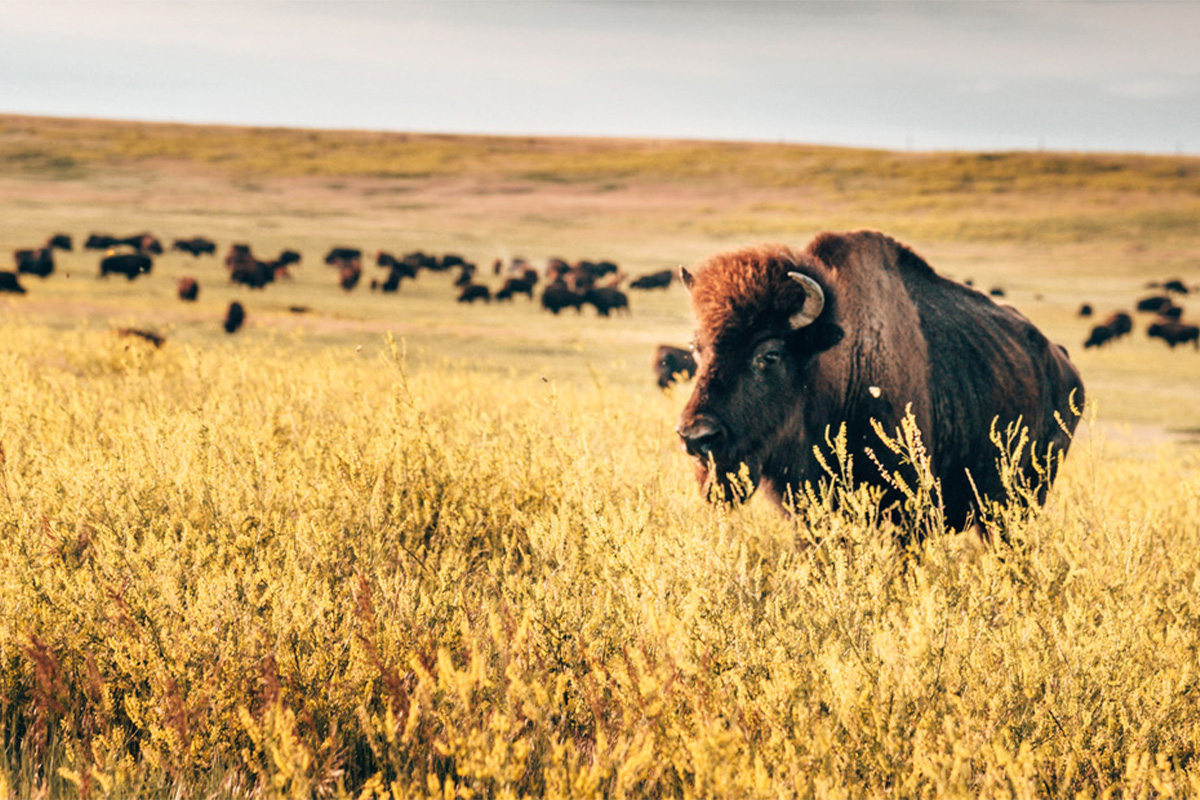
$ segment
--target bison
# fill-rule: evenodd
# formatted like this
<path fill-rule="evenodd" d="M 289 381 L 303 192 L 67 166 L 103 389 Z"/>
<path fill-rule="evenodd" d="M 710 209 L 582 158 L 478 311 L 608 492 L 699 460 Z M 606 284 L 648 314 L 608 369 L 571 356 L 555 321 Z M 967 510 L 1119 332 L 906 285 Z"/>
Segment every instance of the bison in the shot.
<path fill-rule="evenodd" d="M 223 323 L 223 327 L 226 332 L 230 334 L 234 333 L 241 328 L 245 320 L 245 310 L 241 303 L 237 301 L 232 301 L 228 307 L 226 315 Z"/>
<path fill-rule="evenodd" d="M 1162 317 L 1147 327 L 1147 336 L 1154 338 L 1160 338 L 1169 345 L 1172 349 L 1178 344 L 1192 343 L 1194 348 L 1200 349 L 1200 326 L 1182 323 L 1176 319 Z"/>
<path fill-rule="evenodd" d="M 1132 318 L 1127 312 L 1119 311 L 1111 314 L 1101 323 L 1094 326 L 1091 330 L 1088 338 L 1084 343 L 1084 348 L 1099 347 L 1124 336 L 1132 331 Z"/>
<path fill-rule="evenodd" d="M 533 296 L 533 288 L 535 284 L 535 280 L 532 281 L 526 278 L 511 277 L 506 279 L 501 289 L 497 291 L 495 298 L 500 301 L 507 300 L 511 300 L 515 294 L 525 294 L 532 302 Z"/>
<path fill-rule="evenodd" d="M 216 249 L 216 244 L 212 240 L 199 236 L 194 236 L 188 239 L 177 239 L 172 243 L 172 251 L 181 251 L 196 257 L 203 255 L 215 255 Z"/>
<path fill-rule="evenodd" d="M 572 307 L 579 312 L 584 302 L 584 295 L 573 291 L 562 281 L 557 281 L 548 285 L 543 291 L 541 298 L 542 307 L 557 315 L 563 308 Z"/>
<path fill-rule="evenodd" d="M 909 523 L 909 534 L 924 535 L 912 522 L 921 509 L 902 488 L 920 485 L 911 463 L 926 464 L 947 526 L 961 529 L 986 518 L 993 502 L 1043 502 L 1061 457 L 1066 454 L 1083 400 L 1083 382 L 1064 349 L 1053 344 L 1019 312 L 938 274 L 913 250 L 876 231 L 820 234 L 804 251 L 767 244 L 719 254 L 681 273 L 698 325 L 694 346 L 698 368 L 694 389 L 676 427 L 709 501 L 734 502 L 759 489 L 787 509 L 809 489 L 839 478 L 874 488 L 885 516 Z M 1034 444 L 1015 452 L 1014 472 L 1003 476 L 993 430 L 1003 434 L 1011 428 L 1024 427 Z M 897 432 L 914 424 L 922 439 L 916 450 L 893 452 Z M 844 437 L 846 460 L 837 460 L 829 443 Z M 1010 493 L 1008 478 L 1029 483 L 1030 492 Z M 837 476 L 828 464 L 842 465 Z"/>
<path fill-rule="evenodd" d="M 153 265 L 149 256 L 138 253 L 124 253 L 122 254 L 111 254 L 102 259 L 100 263 L 100 277 L 106 277 L 110 274 L 124 274 L 128 280 L 132 280 L 142 274 L 149 273 Z"/>
<path fill-rule="evenodd" d="M 194 301 L 198 299 L 199 285 L 195 278 L 190 276 L 184 276 L 179 279 L 176 284 L 178 297 L 182 300 L 187 301 Z"/>
<path fill-rule="evenodd" d="M 696 362 L 689 349 L 663 344 L 656 347 L 652 364 L 657 381 L 657 385 L 662 389 L 666 389 L 677 380 L 678 376 L 683 375 L 689 378 L 696 373 Z"/>
<path fill-rule="evenodd" d="M 14 259 L 18 273 L 35 275 L 44 278 L 53 273 L 55 266 L 53 258 L 52 248 L 47 246 L 35 249 L 21 249 L 14 251 Z"/>
<path fill-rule="evenodd" d="M 46 246 L 50 248 L 55 248 L 67 251 L 73 251 L 73 239 L 69 234 L 61 233 L 55 233 L 48 238 Z"/>
<path fill-rule="evenodd" d="M 476 300 L 482 300 L 489 303 L 491 299 L 491 294 L 488 286 L 482 284 L 472 283 L 461 285 L 461 291 L 457 299 L 458 303 L 472 303 Z"/>
<path fill-rule="evenodd" d="M 670 270 L 663 270 L 661 271 L 641 275 L 630 283 L 630 289 L 645 289 L 668 288 L 673 281 L 674 273 Z"/>
<path fill-rule="evenodd" d="M 612 311 L 623 311 L 628 312 L 628 299 L 626 294 L 615 288 L 609 287 L 589 289 L 584 295 L 584 303 L 592 305 L 597 311 L 600 316 L 608 317 Z"/>
<path fill-rule="evenodd" d="M 27 290 L 20 284 L 17 273 L 8 271 L 0 271 L 0 293 L 6 292 L 20 294 L 25 294 Z"/>

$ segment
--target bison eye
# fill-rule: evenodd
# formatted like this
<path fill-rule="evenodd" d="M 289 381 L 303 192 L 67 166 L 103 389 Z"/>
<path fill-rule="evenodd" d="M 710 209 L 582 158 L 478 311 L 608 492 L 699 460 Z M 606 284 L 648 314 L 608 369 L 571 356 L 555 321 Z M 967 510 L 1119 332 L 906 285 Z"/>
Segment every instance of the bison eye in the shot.
<path fill-rule="evenodd" d="M 766 369 L 778 363 L 783 355 L 777 350 L 771 349 L 757 354 L 754 360 L 754 365 L 761 369 Z"/>

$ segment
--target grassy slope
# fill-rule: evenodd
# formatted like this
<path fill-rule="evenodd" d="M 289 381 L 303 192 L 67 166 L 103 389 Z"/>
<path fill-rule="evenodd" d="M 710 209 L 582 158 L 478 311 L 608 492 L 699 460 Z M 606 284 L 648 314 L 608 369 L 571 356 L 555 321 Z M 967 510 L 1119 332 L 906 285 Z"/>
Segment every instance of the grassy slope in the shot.
<path fill-rule="evenodd" d="M 475 356 L 492 351 L 508 364 L 523 362 L 503 352 L 504 341 L 589 343 L 642 369 L 645 343 L 686 340 L 690 326 L 682 297 L 635 297 L 635 324 L 601 326 L 509 311 L 465 312 L 443 302 L 450 290 L 425 286 L 391 303 L 361 291 L 343 297 L 317 260 L 331 244 L 345 243 L 373 249 L 460 252 L 486 266 L 496 257 L 613 258 L 632 274 L 689 263 L 718 249 L 766 239 L 802 244 L 818 230 L 874 227 L 911 244 L 940 270 L 983 287 L 1004 286 L 1010 301 L 1074 351 L 1106 419 L 1182 429 L 1200 428 L 1200 410 L 1186 399 L 1200 387 L 1185 353 L 1172 353 L 1139 335 L 1108 353 L 1081 352 L 1089 323 L 1072 316 L 1082 300 L 1103 312 L 1130 307 L 1146 281 L 1178 276 L 1200 284 L 1200 160 L 1187 158 L 1041 153 L 903 153 L 769 144 L 476 137 L 209 127 L 0 117 L 0 188 L 5 224 L 0 229 L 0 250 L 35 244 L 53 231 L 155 232 L 165 238 L 205 233 L 222 243 L 244 240 L 266 255 L 293 246 L 307 254 L 294 285 L 251 296 L 257 324 L 348 332 L 356 319 L 369 331 L 410 323 L 402 331 L 416 346 L 434 323 L 439 352 Z M 173 321 L 185 332 L 196 315 L 168 301 L 175 275 L 195 273 L 206 288 L 201 306 L 207 320 L 235 295 L 215 262 L 172 256 L 162 259 L 155 279 L 129 287 L 47 280 L 24 302 L 0 299 L 5 308 L 52 320 L 59 299 L 59 320 L 94 319 Z M 77 253 L 59 259 L 76 276 L 93 273 L 96 257 Z M 317 313 L 308 322 L 280 319 L 275 312 L 294 304 L 311 305 Z M 1161 402 L 1144 403 L 1148 391 Z"/>

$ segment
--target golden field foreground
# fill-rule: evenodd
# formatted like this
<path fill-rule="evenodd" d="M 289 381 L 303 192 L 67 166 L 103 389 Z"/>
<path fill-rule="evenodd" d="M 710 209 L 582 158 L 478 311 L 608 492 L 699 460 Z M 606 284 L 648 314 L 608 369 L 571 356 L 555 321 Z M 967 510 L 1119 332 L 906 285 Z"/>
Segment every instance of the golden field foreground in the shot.
<path fill-rule="evenodd" d="M 1131 336 L 1104 349 L 1082 349 L 1090 322 L 1074 316 L 1080 302 L 1129 310 L 1148 280 L 1200 281 L 1200 160 L 1052 154 L 901 154 L 774 145 L 489 139 L 209 128 L 0 117 L 0 246 L 34 247 L 55 231 L 207 235 L 269 254 L 294 246 L 305 254 L 293 280 L 257 290 L 229 286 L 218 263 L 169 253 L 137 281 L 96 278 L 96 253 L 56 253 L 57 272 L 0 303 L 0 797 L 969 797 L 1184 796 L 1200 794 L 1200 461 L 1200 353 L 1147 339 L 1143 314 Z M 938 270 L 1006 290 L 1010 301 L 1073 353 L 1092 399 L 1049 506 L 988 547 L 971 534 L 940 534 L 902 550 L 884 523 L 815 500 L 791 520 L 757 499 L 733 512 L 704 507 L 672 429 L 688 388 L 660 393 L 649 372 L 654 343 L 685 343 L 691 329 L 683 289 L 631 294 L 629 316 L 549 315 L 521 297 L 513 305 L 459 306 L 448 276 L 422 276 L 393 296 L 339 289 L 320 257 L 331 245 L 462 253 L 486 266 L 494 257 L 612 258 L 633 276 L 764 238 L 802 245 L 821 228 L 877 227 L 914 246 Z M 247 328 L 228 337 L 218 323 L 231 298 L 247 305 Z M 180 303 L 173 282 L 185 272 L 201 279 L 200 301 Z M 112 332 L 131 324 L 167 335 L 163 348 Z"/>

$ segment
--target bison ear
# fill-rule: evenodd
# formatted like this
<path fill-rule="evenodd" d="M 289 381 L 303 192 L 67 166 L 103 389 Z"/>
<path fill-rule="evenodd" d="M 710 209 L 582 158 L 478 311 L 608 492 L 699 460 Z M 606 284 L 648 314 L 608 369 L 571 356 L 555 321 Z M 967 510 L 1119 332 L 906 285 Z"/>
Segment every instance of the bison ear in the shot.
<path fill-rule="evenodd" d="M 691 290 L 694 282 L 694 277 L 684 266 L 680 266 L 679 270 L 680 278 L 686 289 Z"/>

